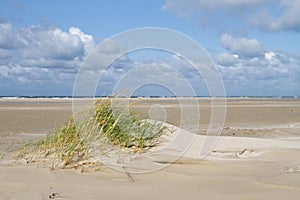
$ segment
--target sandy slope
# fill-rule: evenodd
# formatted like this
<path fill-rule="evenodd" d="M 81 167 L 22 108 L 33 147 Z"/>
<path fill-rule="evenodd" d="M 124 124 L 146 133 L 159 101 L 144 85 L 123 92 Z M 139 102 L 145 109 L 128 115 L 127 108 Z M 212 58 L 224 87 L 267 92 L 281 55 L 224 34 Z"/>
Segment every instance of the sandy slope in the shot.
<path fill-rule="evenodd" d="M 79 170 L 52 170 L 34 165 L 30 166 L 0 166 L 0 199 L 49 199 L 49 196 L 54 195 L 55 199 L 125 199 L 170 199 L 181 199 L 185 198 L 192 199 L 206 198 L 211 199 L 298 199 L 300 194 L 300 138 L 284 139 L 265 139 L 238 137 L 220 137 L 212 153 L 203 159 L 197 159 L 199 148 L 206 137 L 197 135 L 194 142 L 181 158 L 172 164 L 166 164 L 165 168 L 147 173 L 137 174 L 117 171 L 101 166 L 97 172 L 87 170 L 83 173 Z M 176 148 L 176 144 L 168 147 L 168 151 L 162 151 L 166 154 L 152 154 L 153 162 L 158 162 L 168 161 L 170 148 Z M 183 129 L 175 134 L 191 134 Z M 140 163 L 142 168 L 144 163 Z M 130 171 L 129 167 L 126 171 Z"/>
<path fill-rule="evenodd" d="M 47 168 L 38 168 L 35 166 L 4 166 L 0 167 L 0 199 L 48 199 L 49 195 L 56 194 L 57 199 L 124 199 L 124 197 L 131 199 L 181 199 L 185 198 L 192 199 L 206 198 L 213 199 L 298 199 L 300 194 L 300 160 L 300 149 L 281 148 L 269 151 L 253 156 L 235 157 L 229 156 L 221 150 L 219 155 L 215 155 L 209 156 L 207 160 L 199 160 L 184 158 L 178 160 L 166 168 L 151 173 L 141 174 L 131 174 L 118 172 L 103 166 L 96 172 L 88 172 L 82 173 L 78 170 L 51 170 Z M 226 149 L 226 145 L 217 145 L 218 149 L 222 149 L 233 153 L 233 151 Z M 242 142 L 250 142 L 245 140 L 240 141 L 239 147 L 245 148 Z M 222 161 L 218 160 L 222 157 Z"/>

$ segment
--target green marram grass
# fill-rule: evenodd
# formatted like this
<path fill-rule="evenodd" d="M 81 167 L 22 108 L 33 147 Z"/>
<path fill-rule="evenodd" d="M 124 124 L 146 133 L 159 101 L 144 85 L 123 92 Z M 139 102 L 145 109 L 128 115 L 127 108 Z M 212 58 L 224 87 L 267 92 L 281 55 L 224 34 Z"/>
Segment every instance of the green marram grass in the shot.
<path fill-rule="evenodd" d="M 95 102 L 94 109 L 89 109 L 84 111 L 86 114 L 80 117 L 73 116 L 64 126 L 47 135 L 46 137 L 37 142 L 26 144 L 22 150 L 17 155 L 18 158 L 25 158 L 34 160 L 49 159 L 54 161 L 63 163 L 63 166 L 72 165 L 87 160 L 92 157 L 93 145 L 90 144 L 96 141 L 103 146 L 108 145 L 106 146 L 112 145 L 116 147 L 138 153 L 142 152 L 158 144 L 160 137 L 167 128 L 157 121 L 144 120 L 140 120 L 133 114 L 126 114 L 126 112 L 120 111 L 117 114 L 113 112 L 112 100 L 115 98 L 107 98 L 105 99 L 101 99 Z"/>

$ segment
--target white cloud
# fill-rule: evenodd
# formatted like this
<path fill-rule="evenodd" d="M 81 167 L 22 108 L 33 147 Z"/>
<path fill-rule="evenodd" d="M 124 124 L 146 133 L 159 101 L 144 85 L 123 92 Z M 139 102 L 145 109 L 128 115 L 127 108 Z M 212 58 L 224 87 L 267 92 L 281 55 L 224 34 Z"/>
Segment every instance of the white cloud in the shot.
<path fill-rule="evenodd" d="M 208 95 L 206 87 L 201 77 L 201 74 L 190 64 L 182 58 L 178 56 L 157 50 L 158 51 L 150 50 L 141 50 L 132 52 L 128 55 L 121 57 L 106 70 L 100 80 L 100 86 L 98 89 L 98 94 L 111 94 L 113 89 L 120 80 L 122 80 L 118 85 L 117 92 L 124 91 L 122 92 L 135 88 L 136 85 L 145 86 L 150 83 L 155 83 L 163 85 L 170 89 L 174 89 L 178 95 L 187 95 L 191 91 L 187 89 L 186 83 L 191 84 L 194 89 L 196 89 L 195 93 L 199 95 Z M 159 87 L 154 87 L 151 86 L 142 88 L 142 92 L 137 94 L 150 95 L 160 95 Z"/>
<path fill-rule="evenodd" d="M 71 27 L 70 26 L 69 31 L 70 34 L 78 36 L 83 43 L 84 45 L 85 51 L 88 52 L 92 50 L 95 46 L 95 42 L 94 38 L 90 35 L 83 33 L 79 28 L 75 27 Z"/>
<path fill-rule="evenodd" d="M 65 91 L 71 91 L 74 81 L 75 75 L 81 63 L 95 45 L 94 37 L 85 33 L 78 28 L 72 27 L 67 31 L 64 31 L 59 28 L 45 28 L 38 26 L 32 26 L 25 28 L 15 28 L 11 24 L 0 24 L 0 89 L 3 94 L 22 94 L 27 91 L 44 91 L 45 95 L 51 95 L 50 90 L 56 95 L 59 90 L 65 95 Z M 234 88 L 239 88 L 247 92 L 251 90 L 255 92 L 257 88 L 271 88 L 284 90 L 296 91 L 300 84 L 300 56 L 291 55 L 273 50 L 265 50 L 258 40 L 244 37 L 234 37 L 228 34 L 224 34 L 221 38 L 221 42 L 228 51 L 217 55 L 215 59 L 227 85 L 227 90 Z M 201 75 L 187 63 L 183 61 L 180 55 L 163 56 L 162 60 L 158 59 L 159 54 L 153 53 L 145 54 L 137 52 L 132 56 L 125 55 L 120 58 L 105 71 L 101 87 L 105 92 L 109 91 L 122 75 L 126 73 L 131 69 L 136 66 L 147 64 L 149 66 L 143 70 L 138 71 L 134 76 L 137 80 L 132 79 L 133 82 L 143 78 L 149 81 L 154 77 L 158 80 L 165 80 L 179 88 L 184 78 L 188 80 L 193 87 L 205 95 L 205 83 L 201 79 Z M 107 63 L 111 57 L 116 57 L 120 51 L 116 43 L 110 40 L 104 40 L 102 50 L 92 53 L 86 64 L 91 67 L 84 72 L 87 78 L 95 77 L 95 68 L 97 71 L 97 64 Z M 160 65 L 166 65 L 177 71 L 171 71 L 160 67 Z"/>
<path fill-rule="evenodd" d="M 84 51 L 84 44 L 78 36 L 65 32 L 58 28 L 50 29 L 44 29 L 38 26 L 33 26 L 29 28 L 24 30 L 17 30 L 22 36 L 27 44 L 24 48 L 20 48 L 16 49 L 20 55 L 20 56 L 24 58 L 35 59 L 43 58 L 53 60 L 71 60 L 77 57 L 83 57 L 85 52 Z"/>
<path fill-rule="evenodd" d="M 277 9 L 279 10 L 279 14 L 272 12 L 271 13 L 271 9 L 266 9 L 260 11 L 255 14 L 257 15 L 253 15 L 249 21 L 254 25 L 265 31 L 276 31 L 287 30 L 300 31 L 300 19 L 299 15 L 300 11 L 300 1 L 298 0 L 281 0 L 280 4 L 277 5 Z"/>
<path fill-rule="evenodd" d="M 237 61 L 238 56 L 234 54 L 235 55 L 226 53 L 222 53 L 218 55 L 217 55 L 215 59 L 216 62 L 224 66 L 229 66 L 235 64 Z"/>
<path fill-rule="evenodd" d="M 127 60 L 126 56 L 121 56 L 123 57 L 119 58 L 120 54 L 122 53 L 121 50 L 115 42 L 110 39 L 106 39 L 100 43 L 89 55 L 85 61 L 84 65 L 82 66 L 82 70 L 90 70 L 92 71 L 105 70 L 111 63 L 113 61 L 116 59 L 120 59 Z"/>
<path fill-rule="evenodd" d="M 273 50 L 265 50 L 258 40 L 245 38 L 246 37 L 236 38 L 225 33 L 221 38 L 221 44 L 230 52 L 221 53 L 214 58 L 221 72 L 225 82 L 227 91 L 231 94 L 248 95 L 299 95 L 299 90 L 298 90 L 300 83 L 300 57 Z"/>
<path fill-rule="evenodd" d="M 237 14 L 241 14 L 245 11 L 253 9 L 261 5 L 263 5 L 271 1 L 269 0 L 242 0 L 244 1 L 236 0 L 216 0 L 212 1 L 202 0 L 166 0 L 166 3 L 163 7 L 163 9 L 168 10 L 174 11 L 180 14 L 180 16 L 186 16 L 194 14 L 198 12 L 203 13 L 209 14 L 213 14 L 220 11 L 225 14 L 230 14 L 234 15 Z"/>
<path fill-rule="evenodd" d="M 217 65 L 221 72 L 226 85 L 226 88 L 229 94 L 235 93 L 239 93 L 239 95 L 299 95 L 299 90 L 298 90 L 300 82 L 300 58 L 295 56 L 273 51 L 267 51 L 264 56 L 258 57 L 241 57 L 237 59 L 229 65 L 222 60 L 220 62 L 219 57 L 225 55 L 223 54 L 216 56 Z"/>
<path fill-rule="evenodd" d="M 1 24 L 0 25 L 0 49 L 8 50 L 11 49 L 24 46 L 25 44 L 26 46 L 26 41 L 20 35 L 12 26 L 11 24 L 7 23 L 3 23 Z"/>
<path fill-rule="evenodd" d="M 44 28 L 38 25 L 34 25 L 24 28 L 17 28 L 8 23 L 2 23 L 0 27 L 0 78 L 1 84 L 4 83 L 1 88 L 2 91 L 8 91 L 12 88 L 21 88 L 27 86 L 28 88 L 55 85 L 59 84 L 70 85 L 75 76 L 75 73 L 83 60 L 95 45 L 94 38 L 90 35 L 83 33 L 79 28 L 71 27 L 68 31 L 64 31 L 57 27 L 48 28 Z"/>
<path fill-rule="evenodd" d="M 230 95 L 299 95 L 300 75 L 300 57 L 295 56 L 273 50 L 267 50 L 257 56 L 240 56 L 231 52 L 227 52 L 217 55 L 214 59 L 224 79 L 229 96 Z M 202 76 L 188 63 L 182 60 L 180 56 L 173 55 L 169 56 L 165 56 L 160 60 L 155 57 L 149 59 L 148 54 L 141 53 L 139 58 L 137 55 L 131 57 L 138 60 L 129 60 L 123 66 L 119 61 L 108 71 L 107 71 L 103 80 L 107 83 L 113 84 L 131 69 L 139 66 L 146 65 L 146 68 L 142 68 L 132 75 L 123 86 L 123 88 L 130 88 L 130 83 L 143 82 L 149 82 L 154 76 L 154 80 L 162 80 L 169 81 L 175 88 L 180 88 L 180 84 L 176 85 L 178 83 L 182 83 L 185 78 L 195 90 L 198 95 L 208 95 L 206 86 Z M 168 70 L 159 66 L 169 66 L 173 71 Z M 122 66 L 122 71 L 117 71 L 120 65 Z M 154 90 L 152 94 L 156 92 Z"/>
<path fill-rule="evenodd" d="M 9 77 L 9 68 L 6 66 L 0 66 L 0 76 L 5 77 Z"/>
<path fill-rule="evenodd" d="M 254 39 L 250 39 L 243 37 L 239 38 L 235 38 L 232 36 L 228 34 L 223 34 L 220 40 L 220 41 L 222 45 L 232 53 L 241 56 L 252 57 L 259 56 L 263 55 L 264 51 L 264 49 L 262 45 L 260 44 L 258 40 Z"/>
<path fill-rule="evenodd" d="M 269 61 L 271 61 L 273 58 L 274 60 L 275 54 L 273 51 L 269 51 L 271 52 L 266 52 L 265 55 L 265 59 Z"/>
<path fill-rule="evenodd" d="M 242 25 L 241 28 L 245 28 L 245 26 L 251 25 L 259 28 L 264 31 L 276 31 L 285 30 L 300 31 L 300 19 L 299 15 L 300 11 L 300 0 L 216 0 L 212 1 L 202 0 L 166 0 L 166 2 L 162 9 L 169 11 L 173 11 L 182 17 L 192 17 L 199 20 L 203 26 L 214 26 L 222 24 L 228 25 L 230 26 L 229 22 L 232 18 L 235 22 L 239 22 Z M 214 23 L 218 21 L 218 24 Z"/>
<path fill-rule="evenodd" d="M 0 57 L 5 58 L 9 56 L 11 60 L 22 66 L 31 63 L 31 67 L 35 66 L 42 67 L 44 63 L 46 68 L 52 66 L 56 68 L 58 63 L 60 68 L 66 66 L 63 62 L 70 64 L 70 61 L 75 61 L 77 62 L 83 58 L 94 46 L 94 40 L 92 36 L 83 33 L 80 29 L 72 27 L 66 32 L 58 28 L 52 28 L 46 29 L 40 26 L 35 25 L 25 28 L 16 28 L 8 23 L 0 24 Z M 40 63 L 37 65 L 33 64 L 35 63 Z M 69 66 L 73 68 L 77 66 Z"/>

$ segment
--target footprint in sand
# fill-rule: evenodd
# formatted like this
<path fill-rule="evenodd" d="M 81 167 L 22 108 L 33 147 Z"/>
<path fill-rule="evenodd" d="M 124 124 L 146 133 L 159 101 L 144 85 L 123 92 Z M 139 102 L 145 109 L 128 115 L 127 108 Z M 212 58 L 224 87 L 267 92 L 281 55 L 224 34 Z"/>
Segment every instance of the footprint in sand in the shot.
<path fill-rule="evenodd" d="M 291 165 L 284 168 L 283 171 L 287 173 L 300 173 L 300 164 L 299 163 L 297 164 Z"/>
<path fill-rule="evenodd" d="M 214 156 L 226 159 L 227 158 L 240 159 L 238 158 L 242 159 L 246 158 L 253 157 L 257 156 L 259 154 L 252 149 L 245 149 L 241 151 L 213 151 L 209 154 L 212 156 Z"/>

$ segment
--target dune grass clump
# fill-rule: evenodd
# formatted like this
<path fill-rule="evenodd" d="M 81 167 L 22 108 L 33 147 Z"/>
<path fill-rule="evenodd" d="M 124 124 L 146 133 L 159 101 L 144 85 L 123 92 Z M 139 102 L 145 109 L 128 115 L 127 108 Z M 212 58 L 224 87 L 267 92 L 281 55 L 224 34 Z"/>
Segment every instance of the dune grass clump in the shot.
<path fill-rule="evenodd" d="M 55 130 L 53 133 L 49 133 L 46 137 L 36 142 L 32 142 L 25 144 L 21 150 L 17 153 L 15 157 L 16 159 L 23 158 L 27 159 L 27 163 L 40 161 L 45 162 L 49 162 L 55 165 L 61 164 L 62 167 L 83 161 L 88 160 L 90 156 L 88 150 L 87 146 L 82 138 L 77 131 L 73 118 L 72 117 L 65 125 L 59 129 Z"/>
<path fill-rule="evenodd" d="M 162 133 L 165 128 L 158 122 L 155 121 L 139 120 L 137 118 L 133 113 L 129 114 L 124 111 L 120 110 L 113 112 L 111 102 L 109 99 L 103 101 L 96 106 L 96 110 L 95 115 L 97 126 L 100 127 L 100 134 L 109 142 L 119 147 L 126 148 L 134 148 L 138 150 L 136 151 L 141 151 L 145 149 L 153 146 L 157 144 L 158 140 Z"/>
<path fill-rule="evenodd" d="M 94 110 L 89 109 L 85 111 L 85 115 L 74 116 L 62 127 L 49 134 L 44 138 L 37 142 L 28 144 L 18 153 L 18 157 L 25 158 L 28 160 L 46 160 L 58 163 L 63 163 L 63 166 L 74 165 L 86 161 L 92 157 L 93 157 L 92 153 L 95 147 L 94 143 L 97 142 L 96 148 L 106 146 L 113 146 L 133 152 L 137 153 L 142 152 L 158 144 L 160 136 L 164 133 L 165 127 L 159 122 L 147 120 L 139 120 L 133 113 L 129 114 L 122 110 L 118 110 L 118 112 L 113 112 L 112 102 L 113 98 L 107 98 L 95 102 Z"/>

